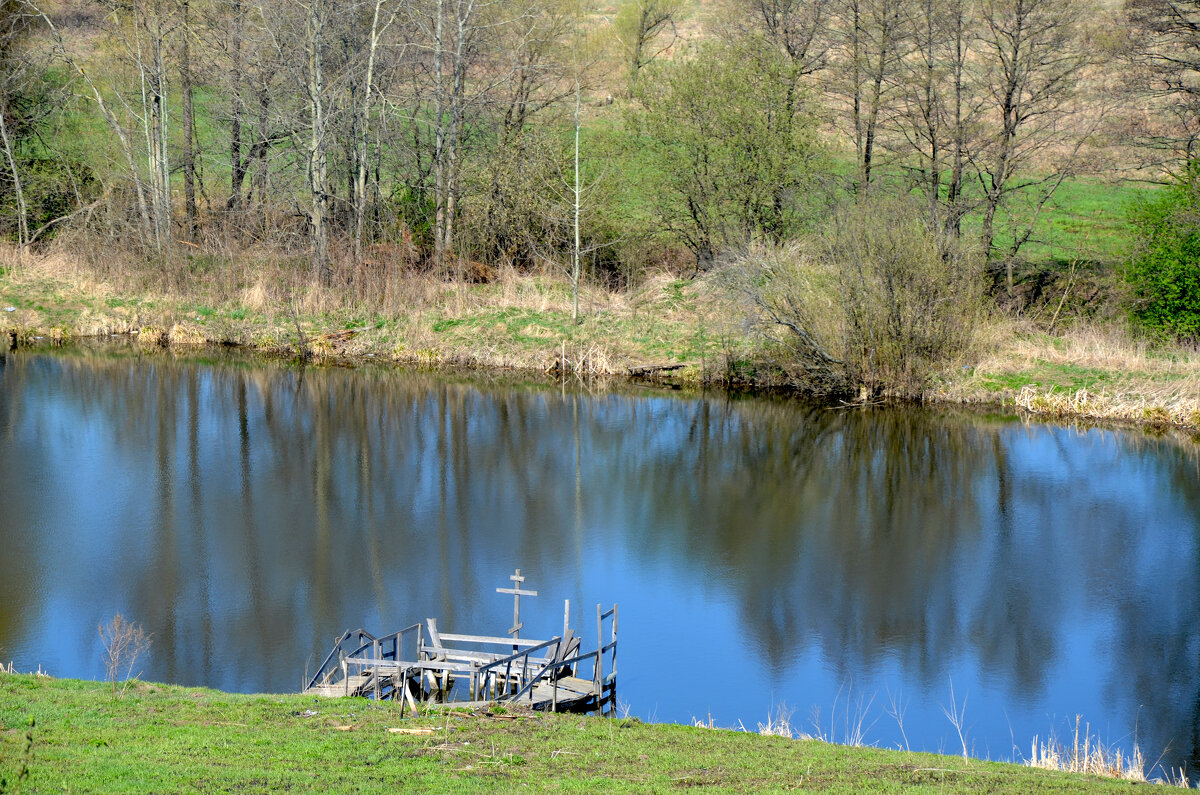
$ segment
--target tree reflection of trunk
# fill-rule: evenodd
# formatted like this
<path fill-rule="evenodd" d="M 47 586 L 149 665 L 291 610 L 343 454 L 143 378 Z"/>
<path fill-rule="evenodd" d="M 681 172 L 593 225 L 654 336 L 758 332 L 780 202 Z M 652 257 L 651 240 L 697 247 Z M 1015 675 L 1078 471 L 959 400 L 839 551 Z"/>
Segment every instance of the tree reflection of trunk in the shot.
<path fill-rule="evenodd" d="M 154 568 L 157 574 L 151 587 L 158 592 L 157 599 L 147 601 L 146 606 L 163 612 L 158 619 L 149 619 L 157 629 L 154 643 L 167 651 L 165 657 L 166 681 L 180 681 L 177 660 L 180 640 L 176 621 L 180 605 L 179 551 L 174 502 L 175 474 L 174 469 L 176 428 L 175 409 L 177 399 L 169 382 L 167 367 L 150 367 L 150 381 L 156 388 L 157 401 L 154 408 L 157 421 L 157 432 L 155 436 L 155 484 L 158 492 L 157 531 L 153 542 L 155 556 L 158 561 Z"/>
<path fill-rule="evenodd" d="M 449 616 L 453 614 L 454 595 L 449 570 L 450 551 L 449 546 L 450 476 L 450 459 L 454 453 L 451 430 L 453 422 L 447 385 L 440 385 L 437 391 L 438 397 L 438 424 L 439 431 L 437 439 L 439 478 L 439 509 L 438 513 L 437 542 L 439 565 L 438 574 L 441 599 L 440 603 L 442 616 Z"/>
<path fill-rule="evenodd" d="M 311 602 L 320 616 L 322 625 L 332 626 L 335 622 L 331 619 L 339 613 L 344 596 L 340 589 L 349 586 L 349 582 L 342 583 L 335 573 L 340 568 L 342 547 L 335 547 L 331 524 L 332 492 L 333 485 L 331 424 L 328 414 L 328 395 L 316 384 L 311 384 L 306 368 L 301 367 L 298 377 L 296 409 L 302 418 L 307 413 L 314 437 L 314 445 L 310 452 L 312 465 L 313 506 L 316 522 L 316 545 L 314 559 L 316 591 Z"/>
<path fill-rule="evenodd" d="M 188 479 L 190 494 L 191 544 L 196 549 L 190 556 L 199 572 L 197 580 L 198 604 L 190 605 L 190 610 L 199 610 L 201 630 L 201 654 L 188 654 L 187 658 L 198 662 L 201 669 L 196 681 L 207 682 L 214 681 L 212 674 L 214 650 L 213 621 L 214 605 L 209 591 L 212 572 L 211 549 L 205 520 L 207 513 L 202 494 L 203 473 L 199 445 L 200 401 L 200 373 L 196 365 L 186 368 L 188 419 Z"/>
<path fill-rule="evenodd" d="M 246 586 L 249 592 L 249 622 L 253 625 L 255 635 L 264 639 L 272 637 L 279 629 L 271 625 L 269 607 L 264 597 L 265 578 L 259 528 L 256 513 L 254 472 L 252 466 L 252 444 L 247 393 L 247 374 L 240 372 L 235 374 L 238 433 L 240 504 L 242 521 L 240 531 L 231 535 L 239 540 L 236 549 L 245 556 L 247 579 Z"/>
<path fill-rule="evenodd" d="M 347 404 L 351 416 L 345 419 L 345 424 L 353 433 L 353 442 L 357 452 L 356 459 L 358 467 L 355 492 L 356 498 L 352 515 L 356 516 L 365 536 L 363 540 L 367 553 L 373 599 L 381 621 L 388 626 L 399 620 L 390 608 L 385 579 L 383 555 L 380 528 L 375 509 L 375 496 L 377 489 L 372 468 L 373 448 L 368 427 L 368 410 L 374 406 L 364 385 L 352 381 L 345 390 L 349 396 Z"/>

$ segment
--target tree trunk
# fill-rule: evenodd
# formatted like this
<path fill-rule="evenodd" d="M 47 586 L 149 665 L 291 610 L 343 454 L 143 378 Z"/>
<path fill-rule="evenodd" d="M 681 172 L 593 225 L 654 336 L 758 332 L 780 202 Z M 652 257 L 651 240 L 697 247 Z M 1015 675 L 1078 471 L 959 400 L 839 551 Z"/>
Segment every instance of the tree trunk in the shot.
<path fill-rule="evenodd" d="M 18 246 L 23 249 L 29 244 L 28 218 L 26 204 L 15 155 L 7 128 L 6 116 L 7 110 L 7 101 L 0 108 L 0 141 L 3 145 L 5 156 L 12 175 L 18 219 Z"/>
<path fill-rule="evenodd" d="M 236 217 L 242 206 L 243 183 L 246 171 L 246 165 L 243 159 L 242 122 L 243 105 L 242 98 L 243 74 L 243 63 L 244 13 L 241 0 L 233 0 L 231 14 L 231 39 L 230 44 L 231 62 L 230 118 L 231 122 L 229 155 L 231 180 L 229 196 L 226 203 L 227 210 Z"/>
<path fill-rule="evenodd" d="M 573 230 L 574 234 L 572 254 L 572 269 L 571 273 L 573 305 L 572 312 L 572 320 L 574 324 L 579 324 L 579 287 L 581 271 L 580 256 L 581 252 L 580 227 L 581 189 L 580 182 L 580 119 L 581 91 L 579 78 L 576 73 L 575 86 L 574 125 L 574 161 L 573 184 Z"/>
<path fill-rule="evenodd" d="M 967 152 L 967 132 L 964 114 L 964 98 L 966 94 L 965 69 L 968 48 L 964 4 L 962 0 L 955 0 L 954 13 L 954 38 L 955 54 L 952 66 L 953 74 L 953 139 L 951 143 L 953 150 L 951 170 L 948 187 L 946 228 L 948 237 L 957 241 L 961 235 L 961 221 L 965 211 L 962 195 Z"/>
<path fill-rule="evenodd" d="M 186 226 L 187 240 L 194 242 L 196 238 L 198 218 L 195 190 L 196 169 L 195 164 L 193 102 L 193 89 L 190 58 L 190 36 L 189 0 L 183 0 L 181 5 L 182 17 L 182 26 L 180 56 L 180 73 L 182 100 L 183 147 L 182 152 L 184 179 Z"/>
<path fill-rule="evenodd" d="M 367 212 L 366 191 L 368 167 L 369 126 L 376 54 L 381 34 L 379 25 L 380 11 L 384 0 L 376 0 L 370 34 L 367 65 L 361 105 L 358 109 L 356 152 L 356 168 L 354 184 L 354 256 L 356 264 L 361 264 L 363 257 L 366 216 Z"/>
<path fill-rule="evenodd" d="M 268 179 L 268 164 L 267 157 L 270 146 L 268 135 L 268 128 L 270 117 L 270 92 L 269 77 L 263 76 L 263 81 L 258 90 L 257 102 L 258 106 L 258 139 L 253 147 L 250 157 L 255 163 L 252 179 L 252 191 L 261 210 L 262 222 L 266 223 Z"/>
<path fill-rule="evenodd" d="M 142 108 L 141 120 L 146 147 L 146 158 L 151 190 L 151 214 L 155 250 L 161 259 L 169 249 L 171 204 L 169 179 L 170 175 L 167 145 L 168 119 L 166 72 L 164 58 L 166 35 L 163 18 L 158 8 L 149 9 L 141 8 L 134 43 L 135 64 L 139 71 Z M 145 43 L 149 49 L 148 62 L 143 47 L 142 33 L 149 39 Z"/>
<path fill-rule="evenodd" d="M 308 85 L 311 119 L 308 172 L 311 204 L 310 215 L 313 239 L 312 262 L 314 274 L 320 284 L 326 286 L 331 283 L 332 277 L 329 260 L 328 233 L 327 225 L 329 196 L 328 169 L 328 144 L 325 127 L 326 119 L 323 50 L 326 18 L 324 0 L 310 0 L 306 40 L 309 70 Z"/>
<path fill-rule="evenodd" d="M 444 0 L 436 0 L 435 7 L 436 18 L 434 26 L 434 107 L 435 116 L 434 169 L 435 212 L 434 225 L 434 238 L 435 272 L 442 273 L 445 262 L 447 245 L 445 231 L 446 206 L 447 202 L 447 172 L 445 160 L 446 138 L 444 67 Z"/>

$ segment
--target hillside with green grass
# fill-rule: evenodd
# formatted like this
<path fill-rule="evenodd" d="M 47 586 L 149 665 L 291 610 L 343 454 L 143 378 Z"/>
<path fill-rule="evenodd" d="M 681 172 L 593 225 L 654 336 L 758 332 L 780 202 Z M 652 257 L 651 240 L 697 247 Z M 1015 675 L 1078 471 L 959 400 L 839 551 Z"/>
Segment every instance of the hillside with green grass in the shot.
<path fill-rule="evenodd" d="M 844 746 L 736 731 L 571 715 L 554 715 L 497 709 L 486 711 L 430 711 L 419 717 L 401 717 L 397 705 L 361 699 L 319 699 L 294 695 L 234 695 L 211 690 L 136 682 L 117 697 L 104 683 L 0 673 L 0 779 L 5 792 L 359 791 L 482 792 L 509 791 L 646 792 L 698 787 L 717 792 L 781 791 L 811 789 L 833 792 L 1113 792 L 1139 789 L 1134 783 L 949 756 Z"/>

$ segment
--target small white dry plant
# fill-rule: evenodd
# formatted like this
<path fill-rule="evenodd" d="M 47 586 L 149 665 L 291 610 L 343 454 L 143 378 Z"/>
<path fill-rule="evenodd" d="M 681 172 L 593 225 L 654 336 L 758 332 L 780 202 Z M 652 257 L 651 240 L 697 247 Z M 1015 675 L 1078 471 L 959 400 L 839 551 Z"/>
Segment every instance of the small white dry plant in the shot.
<path fill-rule="evenodd" d="M 148 652 L 151 641 L 150 636 L 143 631 L 141 625 L 128 620 L 118 613 L 108 624 L 98 625 L 98 630 L 105 652 L 104 660 L 106 675 L 106 681 L 111 683 L 114 697 L 124 694 L 131 680 L 136 679 L 140 674 L 133 675 L 133 670 L 139 658 Z"/>
<path fill-rule="evenodd" d="M 967 736 L 967 727 L 965 721 L 965 716 L 967 704 L 967 695 L 964 695 L 961 705 L 957 703 L 953 683 L 951 679 L 950 684 L 950 706 L 942 705 L 942 711 L 955 729 L 960 742 L 964 761 L 969 761 L 969 754 Z"/>
<path fill-rule="evenodd" d="M 855 696 L 853 682 L 841 686 L 835 695 L 827 731 L 822 722 L 820 706 L 813 707 L 810 721 L 813 733 L 800 735 L 805 739 L 815 739 L 823 742 L 858 747 L 870 745 L 867 741 L 867 736 L 878 720 L 872 714 L 876 694 L 867 695 L 860 693 Z M 845 703 L 842 705 L 843 694 Z"/>
<path fill-rule="evenodd" d="M 794 710 L 787 708 L 786 704 L 781 703 L 769 714 L 765 723 L 758 723 L 758 734 L 766 736 L 778 736 L 791 739 L 796 736 L 792 729 L 791 720 Z"/>

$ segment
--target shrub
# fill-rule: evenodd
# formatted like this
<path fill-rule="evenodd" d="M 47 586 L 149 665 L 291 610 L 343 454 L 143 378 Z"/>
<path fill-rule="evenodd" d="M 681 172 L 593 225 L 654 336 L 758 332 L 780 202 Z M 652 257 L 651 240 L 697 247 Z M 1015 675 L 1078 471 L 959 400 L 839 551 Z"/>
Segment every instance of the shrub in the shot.
<path fill-rule="evenodd" d="M 956 243 L 948 243 L 925 220 L 922 211 L 905 200 L 881 199 L 849 204 L 836 211 L 821 234 L 792 246 L 753 250 L 729 274 L 769 329 L 785 331 L 776 337 L 785 353 L 782 363 L 798 383 L 818 392 L 918 396 L 938 370 L 956 361 L 972 344 L 974 323 L 980 315 L 982 257 Z"/>
<path fill-rule="evenodd" d="M 1126 271 L 1126 277 L 1133 289 L 1132 315 L 1135 322 L 1151 332 L 1195 345 L 1200 341 L 1200 162 L 1193 161 L 1182 180 L 1158 198 L 1138 204 L 1130 212 L 1136 243 Z"/>

